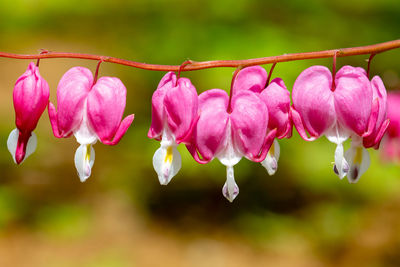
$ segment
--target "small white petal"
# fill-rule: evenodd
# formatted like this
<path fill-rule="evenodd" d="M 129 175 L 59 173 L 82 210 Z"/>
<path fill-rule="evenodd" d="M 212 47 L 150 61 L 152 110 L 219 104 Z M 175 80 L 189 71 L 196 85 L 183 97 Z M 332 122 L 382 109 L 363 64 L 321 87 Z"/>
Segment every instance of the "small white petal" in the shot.
<path fill-rule="evenodd" d="M 81 123 L 76 131 L 74 131 L 74 135 L 78 143 L 82 145 L 93 144 L 95 144 L 98 138 L 94 131 L 91 128 L 88 122 L 87 114 L 87 110 L 86 105 L 87 107 L 87 102 L 85 102 L 84 107 L 82 110 L 82 119 Z"/>
<path fill-rule="evenodd" d="M 266 158 L 261 162 L 262 166 L 266 169 L 269 175 L 274 175 L 278 168 L 278 162 L 280 155 L 280 148 L 279 144 L 276 139 L 275 139 L 270 149 L 267 154 Z"/>
<path fill-rule="evenodd" d="M 7 147 L 10 153 L 11 154 L 14 161 L 16 164 L 15 154 L 17 146 L 18 139 L 19 133 L 18 129 L 13 129 L 10 134 L 7 140 Z"/>
<path fill-rule="evenodd" d="M 349 170 L 349 165 L 344 156 L 344 151 L 342 143 L 339 143 L 336 148 L 335 151 L 335 159 L 334 172 L 338 175 L 340 179 L 343 179 L 347 174 Z"/>
<path fill-rule="evenodd" d="M 80 178 L 81 182 L 85 182 L 90 176 L 91 172 L 91 169 L 94 163 L 95 157 L 95 152 L 93 146 L 89 144 L 90 145 L 80 145 L 76 151 L 74 159 L 79 178 Z"/>
<path fill-rule="evenodd" d="M 161 185 L 167 185 L 176 174 L 177 174 L 181 167 L 181 156 L 175 146 L 166 146 L 168 147 L 161 146 L 155 153 L 153 157 L 153 166 L 158 176 L 159 181 Z"/>
<path fill-rule="evenodd" d="M 16 160 L 15 155 L 17 147 L 19 134 L 19 130 L 17 129 L 13 129 L 15 130 L 12 130 L 7 140 L 7 147 L 12 156 L 13 159 L 16 164 Z M 37 138 L 36 134 L 32 132 L 27 144 L 24 160 L 21 163 L 36 150 L 37 144 Z"/>
<path fill-rule="evenodd" d="M 225 198 L 229 200 L 231 203 L 236 198 L 239 193 L 239 188 L 236 183 L 234 177 L 234 170 L 232 166 L 227 166 L 226 171 L 227 169 L 227 178 L 225 183 L 222 189 L 222 192 Z"/>
<path fill-rule="evenodd" d="M 350 149 L 346 151 L 345 156 L 349 164 L 349 171 L 347 175 L 347 176 L 349 183 L 357 183 L 363 173 L 369 168 L 370 163 L 370 159 L 368 151 L 358 142 L 352 142 Z"/>

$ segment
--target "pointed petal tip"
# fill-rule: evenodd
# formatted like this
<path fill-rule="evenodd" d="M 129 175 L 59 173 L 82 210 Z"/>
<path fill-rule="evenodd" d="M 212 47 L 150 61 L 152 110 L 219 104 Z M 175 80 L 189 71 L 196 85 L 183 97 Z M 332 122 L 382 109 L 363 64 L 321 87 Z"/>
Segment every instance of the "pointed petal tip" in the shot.
<path fill-rule="evenodd" d="M 239 192 L 239 189 L 237 185 L 235 184 L 234 188 L 230 188 L 234 190 L 231 190 L 229 189 L 227 183 L 225 183 L 222 189 L 222 193 L 225 198 L 230 202 L 232 203 L 234 199 L 238 196 Z"/>

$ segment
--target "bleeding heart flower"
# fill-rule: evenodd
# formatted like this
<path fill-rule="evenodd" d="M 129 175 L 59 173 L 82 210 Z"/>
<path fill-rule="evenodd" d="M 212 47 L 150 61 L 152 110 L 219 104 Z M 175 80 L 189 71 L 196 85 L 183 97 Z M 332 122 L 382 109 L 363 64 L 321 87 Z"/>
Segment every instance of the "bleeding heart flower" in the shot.
<path fill-rule="evenodd" d="M 219 159 L 221 163 L 227 167 L 227 178 L 222 191 L 224 196 L 231 202 L 235 199 L 239 192 L 239 189 L 235 181 L 233 166 L 239 162 L 243 156 L 255 162 L 260 162 L 264 160 L 275 136 L 276 128 L 267 134 L 268 120 L 268 111 L 266 106 L 257 94 L 247 90 L 244 90 L 233 94 L 230 107 L 229 102 L 229 97 L 226 92 L 220 89 L 213 89 L 204 92 L 199 95 L 199 118 L 193 133 L 191 144 L 187 146 L 195 160 L 200 163 L 206 163 L 210 161 L 215 157 Z"/>
<path fill-rule="evenodd" d="M 266 87 L 268 76 L 264 68 L 260 66 L 253 66 L 245 68 L 238 73 L 233 84 L 233 92 L 236 93 L 246 90 L 252 91 L 258 94 L 266 106 L 268 111 L 269 120 L 268 121 L 268 131 L 276 130 L 276 138 L 280 139 L 285 138 L 290 138 L 292 134 L 292 124 L 290 116 L 290 93 L 287 89 L 282 79 L 276 78 Z M 269 175 L 273 175 L 276 171 L 278 167 L 278 162 L 280 154 L 280 149 L 278 141 L 275 139 L 265 158 L 261 163 L 266 169 Z"/>
<path fill-rule="evenodd" d="M 160 141 L 160 147 L 155 153 L 153 157 L 153 166 L 158 176 L 160 184 L 165 185 L 169 183 L 171 179 L 175 176 L 181 167 L 181 156 L 176 148 L 180 143 L 184 143 L 189 139 L 198 115 L 198 96 L 195 88 L 188 78 L 179 78 L 178 81 L 174 72 L 168 72 L 162 79 L 152 97 L 152 122 L 148 134 L 148 138 L 153 138 Z"/>
<path fill-rule="evenodd" d="M 49 101 L 49 87 L 47 82 L 40 75 L 38 67 L 31 61 L 26 71 L 16 82 L 13 92 L 13 100 L 16 119 L 15 121 L 17 128 L 12 131 L 9 136 L 7 142 L 7 146 L 15 162 L 18 164 L 22 163 L 25 159 L 35 151 L 37 144 L 37 138 L 33 131 L 36 127 L 39 120 Z"/>
<path fill-rule="evenodd" d="M 366 153 L 355 153 L 353 150 L 343 157 L 343 143 L 347 138 L 352 137 L 353 141 L 352 147 L 355 148 L 362 144 L 362 138 L 366 138 L 370 136 L 378 129 L 377 122 L 379 114 L 379 99 L 373 96 L 382 94 L 382 92 L 375 92 L 363 69 L 349 66 L 344 66 L 336 73 L 334 86 L 332 83 L 332 74 L 326 67 L 320 66 L 314 66 L 307 69 L 301 73 L 294 84 L 293 95 L 292 119 L 301 137 L 307 141 L 311 141 L 323 135 L 327 137 L 329 141 L 337 144 L 335 155 L 335 163 L 334 170 L 341 179 L 349 172 L 348 180 L 352 183 L 357 181 L 363 172 L 350 170 L 358 165 L 352 163 L 359 162 L 358 157 L 355 161 L 353 156 L 360 155 L 361 159 L 359 166 L 367 166 L 370 159 L 362 156 Z M 310 134 L 309 138 L 306 131 Z"/>
<path fill-rule="evenodd" d="M 89 69 L 82 67 L 74 67 L 65 73 L 58 84 L 57 93 L 58 113 L 52 103 L 49 103 L 49 115 L 54 135 L 58 138 L 68 137 L 73 134 L 80 145 L 75 154 L 75 164 L 81 181 L 83 182 L 90 176 L 95 157 L 93 146 L 99 139 L 103 144 L 110 145 L 114 145 L 118 143 L 123 136 L 134 119 L 134 114 L 128 116 L 121 122 L 126 102 L 126 89 L 122 82 L 117 78 L 113 77 L 102 77 L 95 83 L 92 74 Z"/>

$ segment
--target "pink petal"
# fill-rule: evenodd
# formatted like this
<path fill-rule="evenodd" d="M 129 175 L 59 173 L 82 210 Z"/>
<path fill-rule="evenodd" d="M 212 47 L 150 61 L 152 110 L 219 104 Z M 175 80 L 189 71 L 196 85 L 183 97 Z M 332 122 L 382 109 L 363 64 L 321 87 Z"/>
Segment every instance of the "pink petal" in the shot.
<path fill-rule="evenodd" d="M 291 135 L 291 123 L 289 115 L 290 111 L 290 93 L 287 89 L 282 79 L 276 78 L 261 92 L 260 96 L 263 101 L 267 107 L 269 116 L 268 129 L 277 129 L 277 138 L 282 138 L 288 135 Z"/>
<path fill-rule="evenodd" d="M 266 106 L 260 98 L 254 93 L 250 91 L 241 91 L 232 97 L 232 112 L 230 116 L 232 123 L 232 127 L 234 139 L 234 143 L 238 146 L 240 151 L 248 158 L 252 160 L 256 158 L 261 152 L 267 131 L 268 123 L 268 111 Z"/>
<path fill-rule="evenodd" d="M 58 110 L 57 117 L 58 131 L 61 136 L 66 137 L 70 135 L 79 125 L 82 119 L 86 97 L 91 89 L 93 81 L 93 77 L 91 72 L 89 69 L 82 67 L 73 67 L 64 74 L 59 83 L 57 89 L 57 106 Z"/>
<path fill-rule="evenodd" d="M 371 113 L 372 97 L 372 89 L 369 81 L 364 71 L 361 71 L 360 68 L 356 68 L 349 66 L 344 66 L 336 73 L 336 88 L 334 92 L 335 103 L 335 107 L 339 121 L 344 125 L 352 130 L 357 134 L 361 136 L 367 131 L 368 124 Z"/>
<path fill-rule="evenodd" d="M 134 114 L 130 114 L 132 115 L 129 115 L 125 118 L 124 119 L 119 126 L 112 141 L 106 140 L 105 139 L 103 143 L 107 145 L 114 145 L 118 144 L 121 139 L 125 134 L 127 130 L 130 126 L 132 123 L 134 119 Z"/>
<path fill-rule="evenodd" d="M 305 131 L 309 132 L 312 138 L 317 138 L 327 130 L 332 127 L 336 120 L 336 114 L 334 104 L 333 94 L 331 90 L 332 76 L 329 70 L 323 66 L 312 66 L 301 73 L 296 80 L 293 89 L 292 94 L 293 104 L 295 112 L 292 111 L 293 121 L 297 129 L 305 130 L 300 135 L 307 141 Z"/>
<path fill-rule="evenodd" d="M 177 86 L 172 88 L 167 91 L 165 97 L 164 102 L 168 125 L 173 134 L 175 135 L 176 141 L 179 145 L 191 132 L 193 128 L 195 122 L 197 118 L 198 108 L 198 96 L 195 88 L 192 84 L 189 79 L 185 78 L 179 78 Z"/>
<path fill-rule="evenodd" d="M 260 66 L 250 66 L 252 67 L 247 67 L 241 70 L 237 75 L 234 82 L 233 89 L 233 93 L 235 94 L 241 92 L 239 91 L 248 90 L 258 93 L 260 93 L 265 87 L 268 76 L 266 70 Z"/>
<path fill-rule="evenodd" d="M 199 153 L 205 161 L 210 161 L 218 151 L 222 142 L 226 139 L 226 129 L 229 117 L 227 112 L 228 100 L 229 98 L 226 92 L 220 89 L 213 89 L 204 92 L 199 95 L 199 112 L 200 116 L 193 133 L 194 144 Z M 189 152 L 190 150 L 194 156 L 195 152 L 192 143 L 192 147 L 188 146 Z"/>
<path fill-rule="evenodd" d="M 93 87 L 87 98 L 87 111 L 89 121 L 91 126 L 101 141 L 106 144 L 113 144 L 119 141 L 126 130 L 124 127 L 120 128 L 121 120 L 124 112 L 126 101 L 126 89 L 122 82 L 118 78 L 112 77 L 101 77 Z M 128 117 L 127 125 L 129 126 L 133 119 L 133 117 Z M 122 136 L 118 136 L 114 142 L 113 140 L 118 130 Z"/>
<path fill-rule="evenodd" d="M 295 127 L 302 139 L 303 139 L 306 141 L 313 141 L 319 137 L 320 136 L 312 136 L 312 134 L 309 138 L 308 136 L 305 129 L 303 124 L 302 119 L 299 113 L 292 107 L 291 110 L 291 116 L 293 123 Z"/>
<path fill-rule="evenodd" d="M 156 90 L 153 94 L 152 99 L 152 120 L 148 135 L 149 138 L 154 138 L 160 140 L 161 138 L 163 128 L 164 108 L 164 99 L 166 92 L 175 87 L 176 80 L 176 76 L 174 72 L 168 72 L 161 80 Z"/>
<path fill-rule="evenodd" d="M 31 61 L 26 71 L 16 82 L 13 92 L 13 100 L 16 117 L 15 119 L 17 128 L 21 131 L 30 132 L 35 129 L 39 120 L 49 101 L 49 87 L 47 82 L 40 75 L 38 67 Z"/>

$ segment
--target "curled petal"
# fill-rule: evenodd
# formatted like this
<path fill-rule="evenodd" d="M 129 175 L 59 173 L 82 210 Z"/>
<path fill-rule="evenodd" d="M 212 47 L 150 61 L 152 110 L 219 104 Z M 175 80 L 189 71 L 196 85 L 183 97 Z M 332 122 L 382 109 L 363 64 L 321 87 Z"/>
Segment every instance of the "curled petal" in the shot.
<path fill-rule="evenodd" d="M 119 126 L 112 140 L 105 140 L 101 142 L 107 145 L 115 145 L 119 143 L 119 142 L 125 134 L 128 129 L 132 123 L 134 119 L 134 114 L 131 114 L 124 118 L 124 119 Z"/>
<path fill-rule="evenodd" d="M 165 147 L 161 146 L 155 153 L 153 157 L 153 166 L 158 176 L 159 181 L 161 185 L 167 185 L 176 174 L 177 174 L 181 167 L 181 158 L 180 154 L 175 147 L 171 146 Z"/>
<path fill-rule="evenodd" d="M 308 136 L 305 129 L 302 119 L 300 115 L 294 108 L 295 107 L 291 107 L 291 116 L 293 123 L 295 127 L 302 139 L 303 139 L 306 141 L 313 141 L 319 137 L 320 136 L 312 136 L 312 134 L 309 138 Z"/>
<path fill-rule="evenodd" d="M 91 173 L 91 169 L 93 166 L 95 159 L 95 153 L 94 149 L 92 145 L 88 144 L 89 145 L 80 145 L 76 151 L 74 159 L 75 165 L 81 182 L 84 182 L 90 177 Z"/>
<path fill-rule="evenodd" d="M 333 92 L 331 91 L 332 77 L 331 72 L 326 67 L 320 66 L 313 66 L 303 71 L 297 78 L 293 87 L 292 97 L 293 101 L 293 106 L 296 112 L 292 112 L 292 118 L 295 125 L 303 139 L 310 140 L 310 138 L 307 138 L 305 132 L 308 131 L 312 138 L 317 138 L 330 128 L 336 120 L 336 114 L 334 104 Z M 303 131 L 301 134 L 299 130 Z"/>
<path fill-rule="evenodd" d="M 239 93 L 239 92 L 244 90 L 248 90 L 252 91 L 256 93 L 260 93 L 265 87 L 268 76 L 266 70 L 260 66 L 250 66 L 252 67 L 247 67 L 241 70 L 237 75 L 234 82 L 233 88 L 233 92 L 234 94 Z"/>

